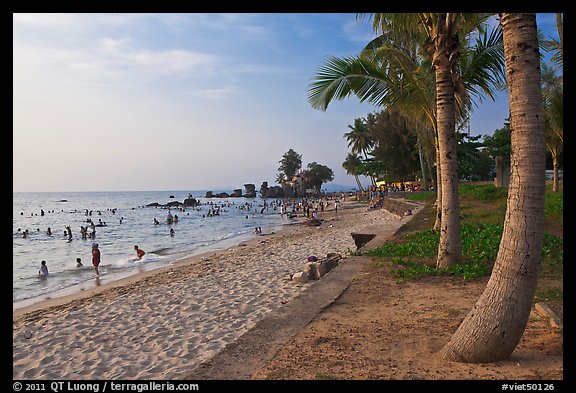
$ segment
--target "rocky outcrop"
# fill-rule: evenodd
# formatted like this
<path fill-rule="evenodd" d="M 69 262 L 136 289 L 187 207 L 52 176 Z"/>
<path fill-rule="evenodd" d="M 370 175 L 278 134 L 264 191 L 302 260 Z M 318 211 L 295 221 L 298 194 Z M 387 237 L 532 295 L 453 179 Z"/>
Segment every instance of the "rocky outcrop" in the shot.
<path fill-rule="evenodd" d="M 188 198 L 185 199 L 183 203 L 184 206 L 195 206 L 200 205 L 200 201 L 196 199 L 191 195 L 189 195 Z"/>
<path fill-rule="evenodd" d="M 256 196 L 256 192 L 255 185 L 253 184 L 244 184 L 245 191 L 244 196 L 244 197 L 251 198 L 255 198 Z"/>
<path fill-rule="evenodd" d="M 268 191 L 268 182 L 263 182 L 260 188 L 260 196 L 265 198 Z"/>
<path fill-rule="evenodd" d="M 191 207 L 196 206 L 201 204 L 201 202 L 193 197 L 194 196 L 190 195 L 184 201 L 184 202 L 175 201 L 171 201 L 165 204 L 161 204 L 157 202 L 150 203 L 145 206 L 147 207 L 178 207 L 182 206 L 187 207 Z"/>
<path fill-rule="evenodd" d="M 238 197 L 255 198 L 257 195 L 256 186 L 253 184 L 244 184 L 244 193 L 242 193 L 242 189 L 234 189 L 231 195 L 225 192 L 221 192 L 215 195 L 213 191 L 207 191 L 204 198 L 219 198 Z M 286 195 L 282 187 L 278 186 L 268 187 L 268 182 L 263 182 L 260 188 L 260 193 L 261 197 L 266 198 L 280 198 Z"/>
<path fill-rule="evenodd" d="M 207 191 L 205 195 L 205 198 L 227 198 L 231 197 L 231 195 L 225 192 L 221 192 L 216 194 L 213 193 L 213 191 Z"/>
<path fill-rule="evenodd" d="M 283 188 L 279 186 L 274 186 L 267 189 L 266 194 L 264 194 L 265 199 L 266 198 L 281 198 L 285 196 L 285 194 Z"/>

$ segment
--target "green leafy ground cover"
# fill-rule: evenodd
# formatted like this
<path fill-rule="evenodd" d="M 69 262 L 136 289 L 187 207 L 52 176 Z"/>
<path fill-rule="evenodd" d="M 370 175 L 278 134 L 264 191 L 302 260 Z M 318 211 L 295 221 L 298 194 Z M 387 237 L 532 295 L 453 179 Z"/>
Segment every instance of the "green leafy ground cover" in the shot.
<path fill-rule="evenodd" d="M 400 281 L 416 279 L 425 275 L 444 275 L 461 276 L 465 281 L 489 275 L 497 255 L 500 242 L 502 236 L 507 194 L 507 188 L 498 188 L 491 184 L 474 185 L 470 184 L 462 184 L 459 190 L 461 209 L 462 262 L 452 267 L 441 269 L 436 267 L 436 256 L 438 248 L 439 234 L 432 229 L 434 224 L 436 211 L 434 204 L 435 196 L 433 192 L 420 192 L 406 195 L 406 198 L 426 203 L 425 207 L 419 211 L 417 215 L 397 232 L 396 237 L 382 246 L 363 254 L 375 257 L 376 266 L 390 268 L 390 272 Z M 545 233 L 542 254 L 540 279 L 547 279 L 548 284 L 539 285 L 536 295 L 537 300 L 541 299 L 562 301 L 562 285 L 557 285 L 563 278 L 563 191 L 553 192 L 550 184 L 546 188 L 545 207 Z"/>

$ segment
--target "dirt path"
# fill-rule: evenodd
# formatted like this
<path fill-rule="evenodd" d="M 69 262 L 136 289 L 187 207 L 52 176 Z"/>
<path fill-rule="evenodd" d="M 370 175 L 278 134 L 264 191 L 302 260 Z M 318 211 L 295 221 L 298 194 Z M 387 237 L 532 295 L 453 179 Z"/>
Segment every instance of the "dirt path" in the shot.
<path fill-rule="evenodd" d="M 488 278 L 469 282 L 453 277 L 429 277 L 406 283 L 398 283 L 382 269 L 369 264 L 336 301 L 320 314 L 275 355 L 270 362 L 252 376 L 256 379 L 330 379 L 363 380 L 380 379 L 411 380 L 415 379 L 434 380 L 474 379 L 483 380 L 563 380 L 563 333 L 551 327 L 548 319 L 533 311 L 523 338 L 510 358 L 504 361 L 487 364 L 463 364 L 443 361 L 436 356 L 437 352 L 450 338 L 484 289 Z"/>

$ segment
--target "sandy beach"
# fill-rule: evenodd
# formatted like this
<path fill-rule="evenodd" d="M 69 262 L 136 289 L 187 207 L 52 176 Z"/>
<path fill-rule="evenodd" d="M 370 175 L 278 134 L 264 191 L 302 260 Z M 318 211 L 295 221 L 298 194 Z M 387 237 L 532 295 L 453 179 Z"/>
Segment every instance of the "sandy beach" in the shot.
<path fill-rule="evenodd" d="M 187 259 L 168 267 L 145 273 L 74 295 L 15 310 L 13 314 L 13 379 L 60 379 L 81 380 L 122 379 L 182 379 L 192 368 L 209 359 L 252 327 L 267 314 L 289 302 L 310 285 L 321 285 L 323 280 L 299 285 L 290 281 L 290 275 L 303 269 L 310 254 L 321 258 L 332 252 L 342 255 L 341 263 L 346 263 L 346 255 L 357 249 L 350 233 L 375 225 L 385 225 L 394 230 L 403 224 L 399 217 L 384 210 L 368 210 L 366 206 L 345 202 L 336 214 L 331 210 L 321 213 L 321 226 L 288 225 L 276 233 L 264 234 L 233 248 Z"/>

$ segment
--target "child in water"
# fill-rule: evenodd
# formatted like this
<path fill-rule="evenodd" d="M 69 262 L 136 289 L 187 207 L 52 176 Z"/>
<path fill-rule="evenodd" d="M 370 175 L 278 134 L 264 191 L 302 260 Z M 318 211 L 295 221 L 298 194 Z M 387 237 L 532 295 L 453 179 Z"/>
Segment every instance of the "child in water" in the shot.
<path fill-rule="evenodd" d="M 39 271 L 39 275 L 42 276 L 46 276 L 50 273 L 48 273 L 48 268 L 45 260 L 42 260 L 41 262 L 41 266 Z"/>

